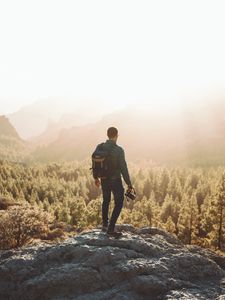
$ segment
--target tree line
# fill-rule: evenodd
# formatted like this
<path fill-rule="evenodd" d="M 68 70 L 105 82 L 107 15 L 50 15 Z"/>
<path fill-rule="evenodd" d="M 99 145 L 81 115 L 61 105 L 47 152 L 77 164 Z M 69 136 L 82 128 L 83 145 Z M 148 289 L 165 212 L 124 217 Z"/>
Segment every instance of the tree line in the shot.
<path fill-rule="evenodd" d="M 135 201 L 124 200 L 124 207 L 117 223 L 128 223 L 138 227 L 153 226 L 162 228 L 174 234 L 186 244 L 195 244 L 210 248 L 224 250 L 225 234 L 224 226 L 225 222 L 224 210 L 225 206 L 225 167 L 196 168 L 155 166 L 147 162 L 130 164 L 130 172 L 132 181 L 137 193 L 137 197 Z M 95 187 L 89 168 L 91 164 L 89 160 L 59 163 L 41 164 L 28 165 L 8 162 L 1 159 L 0 164 L 0 196 L 36 207 L 58 221 L 73 225 L 79 230 L 101 224 L 101 207 L 102 199 L 101 190 Z M 113 208 L 113 201 L 110 202 L 110 214 Z"/>

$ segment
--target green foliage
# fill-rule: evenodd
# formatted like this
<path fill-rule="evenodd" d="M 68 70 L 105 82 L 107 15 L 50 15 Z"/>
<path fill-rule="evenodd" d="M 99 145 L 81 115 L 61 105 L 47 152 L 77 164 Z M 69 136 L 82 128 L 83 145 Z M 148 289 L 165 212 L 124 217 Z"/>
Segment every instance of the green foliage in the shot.
<path fill-rule="evenodd" d="M 28 156 L 29 150 L 25 143 L 15 137 L 2 135 L 0 133 L 0 156 L 2 160 L 15 161 L 19 161 L 21 162 L 25 160 L 25 157 L 28 161 L 29 154 Z"/>
<path fill-rule="evenodd" d="M 224 249 L 224 199 L 225 192 L 224 167 L 206 169 L 198 168 L 169 168 L 148 166 L 146 163 L 144 167 L 133 164 L 130 170 L 132 181 L 137 192 L 137 200 L 133 201 L 124 201 L 124 206 L 118 221 L 122 223 L 130 223 L 136 226 L 157 226 L 176 234 L 183 242 L 217 248 Z M 90 165 L 89 161 L 65 163 L 37 164 L 30 166 L 0 161 L 0 195 L 19 203 L 28 203 L 32 206 L 37 206 L 48 213 L 59 222 L 65 222 L 80 230 L 101 224 L 101 210 L 102 200 L 101 189 L 96 188 L 89 169 Z M 111 199 L 109 218 L 112 211 L 114 203 Z"/>
<path fill-rule="evenodd" d="M 8 249 L 22 246 L 26 243 L 33 238 L 39 238 L 41 234 L 44 234 L 48 232 L 48 225 L 51 220 L 51 216 L 45 212 L 37 206 L 31 206 L 27 203 L 22 203 L 24 204 L 9 207 L 6 211 L 1 211 L 0 226 L 0 249 Z"/>
<path fill-rule="evenodd" d="M 217 249 L 221 250 L 224 244 L 225 240 L 225 215 L 224 217 L 225 209 L 225 174 L 223 174 L 217 184 L 217 188 L 215 192 L 214 197 L 211 198 L 210 205 L 204 209 L 206 209 L 206 215 L 207 221 L 204 222 L 205 230 L 206 228 L 208 229 L 207 233 L 207 237 L 211 240 L 211 244 Z"/>

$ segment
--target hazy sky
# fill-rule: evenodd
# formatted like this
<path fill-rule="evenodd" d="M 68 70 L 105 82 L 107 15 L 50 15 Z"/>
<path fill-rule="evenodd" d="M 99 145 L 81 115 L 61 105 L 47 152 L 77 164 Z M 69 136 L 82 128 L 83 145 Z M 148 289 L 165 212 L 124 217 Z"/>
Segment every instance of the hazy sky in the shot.
<path fill-rule="evenodd" d="M 224 37 L 225 27 L 225 2 L 214 0 L 172 0 L 136 1 L 115 0 L 111 1 L 105 0 L 100 1 L 96 0 L 61 0 L 26 0 L 0 0 L 0 112 L 6 113 L 17 109 L 21 106 L 41 97 L 56 96 L 101 98 L 115 101 L 119 105 L 130 102 L 134 99 L 146 99 L 146 104 L 154 100 L 156 95 L 165 101 L 171 101 L 171 96 L 177 95 L 181 92 L 223 86 L 225 82 L 225 41 Z M 182 101 L 174 96 L 173 101 Z"/>

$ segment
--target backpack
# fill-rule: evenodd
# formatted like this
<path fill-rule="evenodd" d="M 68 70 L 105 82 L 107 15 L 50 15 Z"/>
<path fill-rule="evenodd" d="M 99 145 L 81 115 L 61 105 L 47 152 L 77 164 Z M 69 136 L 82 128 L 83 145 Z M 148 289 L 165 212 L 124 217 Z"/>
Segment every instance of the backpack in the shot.
<path fill-rule="evenodd" d="M 99 145 L 93 153 L 92 156 L 92 168 L 93 177 L 96 178 L 104 179 L 109 178 L 112 176 L 115 170 L 115 164 L 112 159 L 111 154 L 114 149 L 110 150 L 111 151 L 103 149 L 103 147 L 104 143 L 103 143 Z"/>

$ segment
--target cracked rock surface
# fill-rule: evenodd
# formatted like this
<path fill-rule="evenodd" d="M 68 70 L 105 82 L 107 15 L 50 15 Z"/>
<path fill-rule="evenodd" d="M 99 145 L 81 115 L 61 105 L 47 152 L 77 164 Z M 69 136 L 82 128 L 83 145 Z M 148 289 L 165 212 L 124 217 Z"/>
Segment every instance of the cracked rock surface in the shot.
<path fill-rule="evenodd" d="M 130 225 L 117 225 L 117 230 L 123 232 L 123 236 L 118 239 L 108 236 L 99 229 L 90 230 L 82 233 L 59 244 L 52 245 L 42 244 L 38 246 L 27 247 L 16 250 L 0 251 L 0 300 L 70 300 L 74 299 L 81 300 L 129 300 L 147 299 L 151 300 L 194 299 L 225 300 L 225 258 L 218 255 L 211 251 L 195 246 L 185 246 L 174 236 L 160 229 L 147 227 L 140 229 L 136 229 Z"/>

